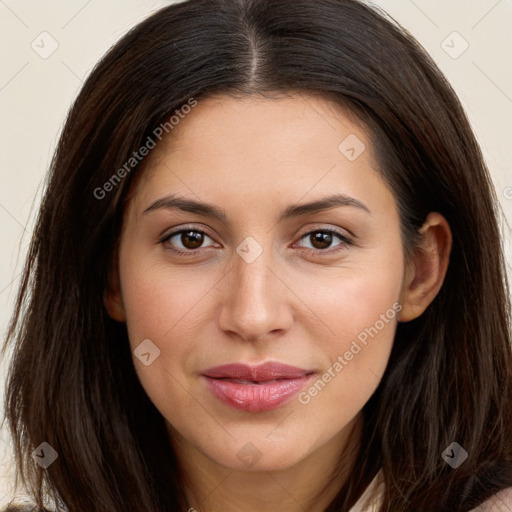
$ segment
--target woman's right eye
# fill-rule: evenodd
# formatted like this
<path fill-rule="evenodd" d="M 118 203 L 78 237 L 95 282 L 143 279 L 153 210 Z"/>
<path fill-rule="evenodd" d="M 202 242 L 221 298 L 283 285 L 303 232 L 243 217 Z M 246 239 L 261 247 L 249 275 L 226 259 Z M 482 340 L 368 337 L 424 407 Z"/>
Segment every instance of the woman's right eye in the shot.
<path fill-rule="evenodd" d="M 203 231 L 195 229 L 181 229 L 172 232 L 164 236 L 160 241 L 167 248 L 178 253 L 183 253 L 181 254 L 190 253 L 195 254 L 196 250 L 206 247 L 213 246 L 215 243 L 210 236 L 209 236 Z M 212 244 L 206 246 L 202 246 L 206 238 L 213 242 Z"/>

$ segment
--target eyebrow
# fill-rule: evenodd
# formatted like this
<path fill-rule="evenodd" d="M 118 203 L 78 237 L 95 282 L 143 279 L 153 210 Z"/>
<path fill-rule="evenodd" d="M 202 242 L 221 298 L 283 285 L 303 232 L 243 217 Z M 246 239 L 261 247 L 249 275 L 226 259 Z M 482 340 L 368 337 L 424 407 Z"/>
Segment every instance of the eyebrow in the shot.
<path fill-rule="evenodd" d="M 308 214 L 316 213 L 337 207 L 354 207 L 371 214 L 369 208 L 357 199 L 341 194 L 336 194 L 315 201 L 303 204 L 289 206 L 280 215 L 279 222 Z M 169 210 L 176 209 L 216 219 L 224 222 L 228 219 L 225 211 L 213 205 L 177 196 L 166 196 L 155 201 L 144 210 L 144 214 L 161 209 L 165 209 Z"/>

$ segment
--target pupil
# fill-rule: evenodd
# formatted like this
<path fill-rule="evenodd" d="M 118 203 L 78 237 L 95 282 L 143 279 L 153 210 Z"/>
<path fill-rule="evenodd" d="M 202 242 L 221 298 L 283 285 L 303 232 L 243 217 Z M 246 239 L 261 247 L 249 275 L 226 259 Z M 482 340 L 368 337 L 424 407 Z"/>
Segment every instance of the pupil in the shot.
<path fill-rule="evenodd" d="M 332 234 L 327 232 L 316 232 L 311 235 L 311 241 L 313 246 L 318 249 L 328 248 L 332 242 Z"/>
<path fill-rule="evenodd" d="M 186 248 L 193 249 L 197 248 L 202 245 L 204 237 L 202 233 L 194 231 L 189 231 L 187 232 L 183 232 L 181 236 L 181 241 Z"/>

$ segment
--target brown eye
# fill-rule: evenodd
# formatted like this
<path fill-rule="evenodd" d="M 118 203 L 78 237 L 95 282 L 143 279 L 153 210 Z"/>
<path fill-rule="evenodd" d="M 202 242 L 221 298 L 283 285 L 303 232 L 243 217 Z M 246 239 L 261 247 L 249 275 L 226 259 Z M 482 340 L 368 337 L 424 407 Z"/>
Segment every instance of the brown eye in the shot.
<path fill-rule="evenodd" d="M 319 253 L 330 253 L 331 251 L 342 250 L 353 244 L 352 240 L 345 235 L 337 231 L 329 229 L 322 229 L 308 232 L 301 237 L 302 247 L 311 251 L 316 251 Z"/>
<path fill-rule="evenodd" d="M 204 233 L 196 231 L 185 231 L 181 233 L 180 240 L 184 247 L 188 249 L 195 249 L 201 246 L 204 240 Z"/>
<path fill-rule="evenodd" d="M 311 243 L 315 249 L 324 249 L 329 248 L 333 241 L 333 237 L 331 233 L 318 231 L 309 235 Z"/>
<path fill-rule="evenodd" d="M 160 242 L 167 248 L 178 253 L 183 253 L 192 252 L 195 250 L 209 247 L 214 245 L 214 243 L 210 236 L 200 230 L 192 229 L 182 229 L 168 234 Z M 210 240 L 208 244 L 204 245 L 208 240 Z"/>

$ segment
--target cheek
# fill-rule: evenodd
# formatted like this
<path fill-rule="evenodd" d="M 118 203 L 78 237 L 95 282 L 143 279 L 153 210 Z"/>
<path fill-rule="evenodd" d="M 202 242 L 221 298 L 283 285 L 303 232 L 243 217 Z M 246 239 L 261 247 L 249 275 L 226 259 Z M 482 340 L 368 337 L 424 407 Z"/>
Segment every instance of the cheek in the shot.
<path fill-rule="evenodd" d="M 346 268 L 330 281 L 316 287 L 316 292 L 309 295 L 308 306 L 317 313 L 326 329 L 322 329 L 323 336 L 310 337 L 322 352 L 329 356 L 319 377 L 299 398 L 299 402 L 314 408 L 324 417 L 324 421 L 342 422 L 347 421 L 361 409 L 376 389 L 385 370 L 393 344 L 400 307 L 399 303 L 403 273 L 403 259 L 398 245 L 398 250 L 388 252 L 372 259 L 373 265 L 362 263 L 360 267 Z"/>
<path fill-rule="evenodd" d="M 164 344 L 173 339 L 175 332 L 192 331 L 198 320 L 197 312 L 200 308 L 201 301 L 208 293 L 214 283 L 209 284 L 208 280 L 200 276 L 200 271 L 193 275 L 189 271 L 184 278 L 179 270 L 171 269 L 169 265 L 144 265 L 143 260 L 136 261 L 136 258 L 126 257 L 120 266 L 122 287 L 123 303 L 125 310 L 129 335 L 132 346 L 147 338 L 152 339 L 159 344 Z"/>
<path fill-rule="evenodd" d="M 373 297 L 370 302 L 367 297 L 363 296 L 365 308 L 359 308 L 352 303 L 341 303 L 338 312 L 332 312 L 337 321 L 335 335 L 330 336 L 330 343 L 324 338 L 321 348 L 328 356 L 328 360 L 318 375 L 302 393 L 298 395 L 298 402 L 323 424 L 329 426 L 328 432 L 334 432 L 341 428 L 354 418 L 361 410 L 377 388 L 384 373 L 393 344 L 398 312 L 401 306 L 392 300 L 391 296 L 377 300 Z"/>
<path fill-rule="evenodd" d="M 130 256 L 126 255 L 120 262 L 120 270 L 123 299 L 128 333 L 135 369 L 141 384 L 157 409 L 161 411 L 187 411 L 197 405 L 189 393 L 185 391 L 191 385 L 190 376 L 186 370 L 187 362 L 198 345 L 197 326 L 202 320 L 199 313 L 201 302 L 214 284 L 208 285 L 204 279 L 191 278 L 190 272 L 185 280 L 177 270 L 172 271 L 169 266 L 146 264 L 133 251 Z M 134 353 L 143 340 L 148 339 L 158 347 L 159 354 L 150 365 L 143 364 Z"/>
<path fill-rule="evenodd" d="M 331 356 L 338 355 L 361 333 L 365 332 L 376 324 L 384 339 L 393 338 L 393 320 L 396 324 L 397 309 L 401 294 L 404 263 L 400 245 L 397 241 L 396 246 L 388 249 L 372 251 L 362 256 L 357 255 L 329 276 L 318 277 L 314 279 L 297 277 L 294 281 L 296 288 L 300 286 L 297 294 L 307 298 L 306 302 L 310 308 L 322 321 L 331 340 Z M 324 337 L 310 337 L 323 347 L 328 348 Z M 360 338 L 364 343 L 364 334 Z"/>

